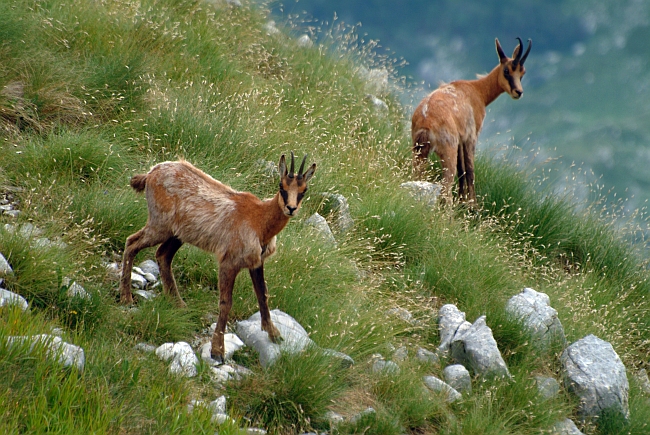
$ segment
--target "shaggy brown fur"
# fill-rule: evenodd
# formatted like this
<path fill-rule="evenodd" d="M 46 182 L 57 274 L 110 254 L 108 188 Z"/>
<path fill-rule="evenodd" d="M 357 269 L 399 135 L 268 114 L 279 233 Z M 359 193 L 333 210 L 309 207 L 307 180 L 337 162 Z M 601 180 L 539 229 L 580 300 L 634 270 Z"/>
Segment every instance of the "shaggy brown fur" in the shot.
<path fill-rule="evenodd" d="M 156 253 L 164 291 L 176 298 L 180 306 L 186 306 L 178 291 L 171 267 L 174 256 L 183 243 L 188 243 L 215 254 L 219 264 L 220 311 L 216 329 L 212 339 L 212 358 L 224 360 L 224 334 L 228 315 L 232 305 L 232 292 L 235 279 L 240 270 L 245 268 L 249 270 L 260 308 L 262 328 L 275 343 L 281 339 L 280 333 L 272 323 L 267 303 L 267 287 L 264 279 L 263 262 L 276 251 L 276 236 L 298 211 L 309 180 L 317 169 L 315 163 L 303 173 L 306 155 L 298 172 L 294 175 L 294 157 L 292 152 L 291 169 L 287 171 L 284 154 L 280 157 L 279 168 L 281 178 L 279 192 L 271 199 L 262 201 L 250 193 L 236 191 L 209 176 L 186 161 L 166 162 L 156 165 L 146 174 L 135 175 L 131 180 L 131 186 L 138 192 L 145 190 L 149 213 L 147 223 L 144 228 L 127 238 L 123 259 L 120 287 L 121 303 L 130 304 L 134 301 L 131 291 L 131 274 L 134 257 L 144 248 L 160 245 Z"/>
<path fill-rule="evenodd" d="M 521 79 L 525 73 L 524 63 L 532 46 L 529 39 L 527 51 L 522 56 L 523 44 L 518 37 L 519 43 L 514 50 L 512 58 L 508 58 L 504 53 L 498 40 L 495 40 L 500 62 L 488 75 L 475 80 L 461 80 L 442 85 L 422 100 L 413 113 L 412 122 L 413 167 L 417 178 L 423 178 L 428 156 L 431 151 L 435 152 L 440 159 L 443 170 L 443 197 L 450 202 L 455 175 L 459 180 L 459 197 L 461 201 L 476 201 L 474 182 L 474 157 L 476 145 L 486 112 L 486 107 L 502 93 L 506 92 L 514 99 L 519 99 L 523 94 Z"/>

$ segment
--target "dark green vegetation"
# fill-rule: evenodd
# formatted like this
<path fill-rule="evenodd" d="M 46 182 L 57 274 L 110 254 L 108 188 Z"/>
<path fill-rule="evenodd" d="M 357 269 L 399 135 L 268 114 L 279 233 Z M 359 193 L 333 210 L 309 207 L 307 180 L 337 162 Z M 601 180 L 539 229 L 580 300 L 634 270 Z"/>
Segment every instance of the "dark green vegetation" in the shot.
<path fill-rule="evenodd" d="M 167 433 L 236 433 L 241 425 L 264 425 L 275 433 L 330 429 L 324 415 L 329 409 L 348 415 L 372 406 L 378 413 L 339 426 L 338 433 L 536 434 L 573 413 L 576 401 L 566 394 L 542 405 L 531 380 L 534 374 L 558 374 L 557 354 L 532 352 L 526 334 L 505 318 L 505 301 L 526 286 L 549 293 L 571 342 L 591 333 L 611 342 L 630 372 L 647 365 L 650 352 L 650 313 L 644 255 L 626 241 L 631 234 L 618 229 L 614 217 L 566 198 L 538 192 L 536 181 L 506 160 L 483 155 L 477 165 L 477 188 L 483 207 L 474 214 L 461 209 L 431 210 L 407 196 L 398 184 L 410 178 L 410 144 L 403 126 L 407 113 L 393 94 L 378 95 L 388 103 L 389 113 L 377 113 L 366 96 L 365 83 L 355 73 L 359 64 L 378 66 L 353 33 L 332 31 L 323 37 L 324 46 L 300 49 L 291 36 L 266 34 L 264 12 L 199 1 L 174 0 L 77 2 L 11 0 L 0 3 L 0 130 L 0 192 L 11 187 L 22 211 L 17 223 L 33 222 L 51 239 L 61 237 L 67 248 L 43 248 L 0 227 L 0 250 L 15 269 L 4 285 L 29 299 L 31 312 L 0 308 L 0 433 L 120 434 Z M 212 400 L 224 392 L 215 388 L 204 365 L 192 380 L 170 377 L 166 363 L 132 349 L 137 342 L 188 341 L 213 321 L 218 306 L 216 264 L 211 256 L 187 245 L 174 260 L 177 278 L 188 309 L 180 309 L 162 297 L 127 311 L 117 304 L 117 282 L 110 280 L 101 262 L 119 257 L 126 238 L 146 222 L 146 202 L 128 187 L 129 176 L 146 170 L 155 162 L 183 157 L 233 187 L 266 197 L 274 193 L 278 180 L 265 175 L 257 159 L 273 160 L 290 151 L 308 154 L 319 166 L 300 215 L 278 237 L 278 252 L 265 267 L 272 306 L 295 316 L 319 346 L 344 351 L 357 362 L 344 372 L 316 350 L 288 357 L 264 371 L 252 352 L 236 356 L 256 373 L 241 383 L 228 384 L 229 412 L 239 423 L 219 427 L 206 412 L 186 412 L 191 399 Z M 471 321 L 485 313 L 515 380 L 507 384 L 475 381 L 473 394 L 453 405 L 422 389 L 421 375 L 440 375 L 441 367 L 416 364 L 413 354 L 418 345 L 433 350 L 438 344 L 435 310 L 443 303 L 455 302 Z M 85 348 L 85 371 L 64 370 L 43 358 L 43 350 L 6 345 L 5 336 L 49 333 L 53 327 L 63 327 L 65 340 Z M 347 196 L 356 225 L 332 247 L 300 222 L 313 212 L 324 210 L 323 191 Z M 588 434 L 646 433 L 650 405 L 631 377 L 631 417 L 627 423 L 612 418 L 581 429 Z M 370 371 L 373 353 L 389 354 L 389 345 L 407 345 L 411 356 L 397 376 L 376 375 Z M 243 274 L 236 282 L 232 321 L 250 316 L 258 308 L 248 277 Z M 90 302 L 65 298 L 64 276 L 78 280 L 92 295 Z M 395 306 L 409 309 L 418 321 L 414 326 L 384 313 Z M 153 258 L 154 250 L 146 250 L 137 259 Z"/>

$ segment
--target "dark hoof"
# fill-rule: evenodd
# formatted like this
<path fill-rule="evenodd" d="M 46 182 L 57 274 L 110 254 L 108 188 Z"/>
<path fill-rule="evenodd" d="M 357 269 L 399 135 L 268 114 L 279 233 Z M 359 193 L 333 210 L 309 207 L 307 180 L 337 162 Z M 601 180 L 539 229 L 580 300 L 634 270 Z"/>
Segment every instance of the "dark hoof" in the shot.
<path fill-rule="evenodd" d="M 215 363 L 219 365 L 224 364 L 224 359 L 222 355 L 217 355 L 211 354 L 211 358 L 215 361 Z"/>
<path fill-rule="evenodd" d="M 277 344 L 281 344 L 284 340 L 282 336 L 281 335 L 273 336 L 269 335 L 270 340 L 274 343 Z"/>

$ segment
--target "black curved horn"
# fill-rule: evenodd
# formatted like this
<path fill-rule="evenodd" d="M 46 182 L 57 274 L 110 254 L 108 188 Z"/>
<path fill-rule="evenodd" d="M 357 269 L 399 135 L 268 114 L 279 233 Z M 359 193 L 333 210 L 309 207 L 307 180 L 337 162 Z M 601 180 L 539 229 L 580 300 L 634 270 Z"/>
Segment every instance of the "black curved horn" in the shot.
<path fill-rule="evenodd" d="M 528 39 L 528 46 L 526 51 L 520 61 L 520 65 L 521 63 L 522 67 L 527 58 L 532 46 L 532 40 L 530 39 Z"/>
<path fill-rule="evenodd" d="M 301 165 L 299 169 L 298 176 L 302 178 L 304 166 L 307 158 L 307 154 L 306 154 L 303 159 Z"/>
<path fill-rule="evenodd" d="M 291 153 L 291 160 L 290 171 L 288 175 L 291 178 L 295 177 L 294 176 L 294 154 L 292 150 Z"/>
<path fill-rule="evenodd" d="M 519 63 L 522 56 L 523 46 L 522 40 L 518 37 L 516 38 L 519 42 L 519 50 L 516 56 L 513 60 L 513 66 L 516 67 Z"/>

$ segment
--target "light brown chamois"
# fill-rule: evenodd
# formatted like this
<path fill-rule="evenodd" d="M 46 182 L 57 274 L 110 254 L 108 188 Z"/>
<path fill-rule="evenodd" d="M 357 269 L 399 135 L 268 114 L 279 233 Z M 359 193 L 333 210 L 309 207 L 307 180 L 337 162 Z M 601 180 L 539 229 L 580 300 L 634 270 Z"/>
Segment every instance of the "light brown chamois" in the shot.
<path fill-rule="evenodd" d="M 279 162 L 280 184 L 278 193 L 272 198 L 264 201 L 247 192 L 238 192 L 209 176 L 186 161 L 166 162 L 154 166 L 148 173 L 133 176 L 130 183 L 137 192 L 145 191 L 148 207 L 148 220 L 144 228 L 127 238 L 123 259 L 120 287 L 121 303 L 128 304 L 134 302 L 131 290 L 131 274 L 134 258 L 140 250 L 161 244 L 156 253 L 164 292 L 175 297 L 181 306 L 186 306 L 178 291 L 171 267 L 174 256 L 183 243 L 188 243 L 215 254 L 219 264 L 218 283 L 220 294 L 219 315 L 216 329 L 212 338 L 211 354 L 214 359 L 224 361 L 224 335 L 232 300 L 233 285 L 240 269 L 248 268 L 260 308 L 262 329 L 267 332 L 272 341 L 279 342 L 282 336 L 272 322 L 267 302 L 267 287 L 265 283 L 263 265 L 265 260 L 276 251 L 276 236 L 296 214 L 306 191 L 308 182 L 315 172 L 316 164 L 312 164 L 304 174 L 305 156 L 297 174 L 294 173 L 294 156 L 291 152 L 291 165 L 288 172 L 283 154 Z"/>
<path fill-rule="evenodd" d="M 427 159 L 431 151 L 435 152 L 439 157 L 443 171 L 443 198 L 447 201 L 451 202 L 454 179 L 458 175 L 459 185 L 458 193 L 461 201 L 476 202 L 474 183 L 474 158 L 476 146 L 486 112 L 486 107 L 502 93 L 506 91 L 515 101 L 523 95 L 521 80 L 525 73 L 524 64 L 530 51 L 532 42 L 529 38 L 526 52 L 522 56 L 523 46 L 521 39 L 517 38 L 519 42 L 510 59 L 506 56 L 498 40 L 495 40 L 500 63 L 488 74 L 475 80 L 460 80 L 442 85 L 423 99 L 413 113 L 411 133 L 412 137 L 414 174 L 418 179 L 423 177 Z"/>

